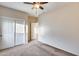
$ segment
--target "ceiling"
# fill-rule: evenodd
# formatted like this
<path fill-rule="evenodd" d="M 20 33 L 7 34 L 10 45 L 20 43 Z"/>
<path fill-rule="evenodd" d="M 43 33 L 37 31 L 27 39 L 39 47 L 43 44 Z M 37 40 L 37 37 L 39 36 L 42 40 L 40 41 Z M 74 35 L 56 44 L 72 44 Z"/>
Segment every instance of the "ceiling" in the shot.
<path fill-rule="evenodd" d="M 37 15 L 36 14 L 36 9 L 32 9 L 32 5 L 25 4 L 22 2 L 0 2 L 0 5 L 10 8 L 22 11 L 27 13 L 33 16 L 34 16 L 41 15 L 43 13 L 47 12 L 51 10 L 55 10 L 54 9 L 65 4 L 65 2 L 48 2 L 47 4 L 43 5 L 44 9 L 45 10 L 38 9 L 37 11 Z"/>

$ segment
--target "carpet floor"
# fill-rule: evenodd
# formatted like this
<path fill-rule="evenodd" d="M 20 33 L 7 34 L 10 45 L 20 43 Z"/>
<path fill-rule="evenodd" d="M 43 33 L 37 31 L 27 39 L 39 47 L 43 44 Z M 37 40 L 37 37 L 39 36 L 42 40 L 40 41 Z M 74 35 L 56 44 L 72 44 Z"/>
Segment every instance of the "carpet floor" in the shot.
<path fill-rule="evenodd" d="M 53 47 L 51 47 L 45 44 L 39 42 L 35 40 L 29 43 L 29 44 L 17 46 L 12 48 L 10 48 L 3 50 L 0 51 L 0 56 L 74 56 L 74 55 L 67 52 L 63 51 L 59 49 L 57 49 Z"/>

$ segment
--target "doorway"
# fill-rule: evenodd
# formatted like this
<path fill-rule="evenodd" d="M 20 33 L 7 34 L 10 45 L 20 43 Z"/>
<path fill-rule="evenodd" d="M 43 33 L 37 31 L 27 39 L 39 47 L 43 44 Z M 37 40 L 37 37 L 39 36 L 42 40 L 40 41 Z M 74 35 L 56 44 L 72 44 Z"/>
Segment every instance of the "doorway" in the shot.
<path fill-rule="evenodd" d="M 38 23 L 31 23 L 31 40 L 37 40 L 38 38 Z"/>

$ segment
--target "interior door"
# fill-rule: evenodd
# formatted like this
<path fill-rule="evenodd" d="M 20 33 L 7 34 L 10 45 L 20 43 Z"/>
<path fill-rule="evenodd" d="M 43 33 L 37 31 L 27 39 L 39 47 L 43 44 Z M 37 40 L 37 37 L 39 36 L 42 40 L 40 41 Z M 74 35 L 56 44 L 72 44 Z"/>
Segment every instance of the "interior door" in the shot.
<path fill-rule="evenodd" d="M 15 45 L 25 44 L 25 21 L 23 20 L 16 20 L 15 23 L 16 24 L 15 27 L 15 31 L 16 35 L 15 33 L 16 37 L 15 35 L 16 38 L 15 41 Z"/>

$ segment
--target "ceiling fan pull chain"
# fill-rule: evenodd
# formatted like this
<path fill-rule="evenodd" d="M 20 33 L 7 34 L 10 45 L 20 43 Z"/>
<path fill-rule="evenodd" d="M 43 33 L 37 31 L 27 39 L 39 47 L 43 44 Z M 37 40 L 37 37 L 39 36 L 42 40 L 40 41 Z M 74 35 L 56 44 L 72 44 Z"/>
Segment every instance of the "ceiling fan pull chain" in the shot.
<path fill-rule="evenodd" d="M 36 7 L 36 16 L 38 16 L 38 11 Z"/>

